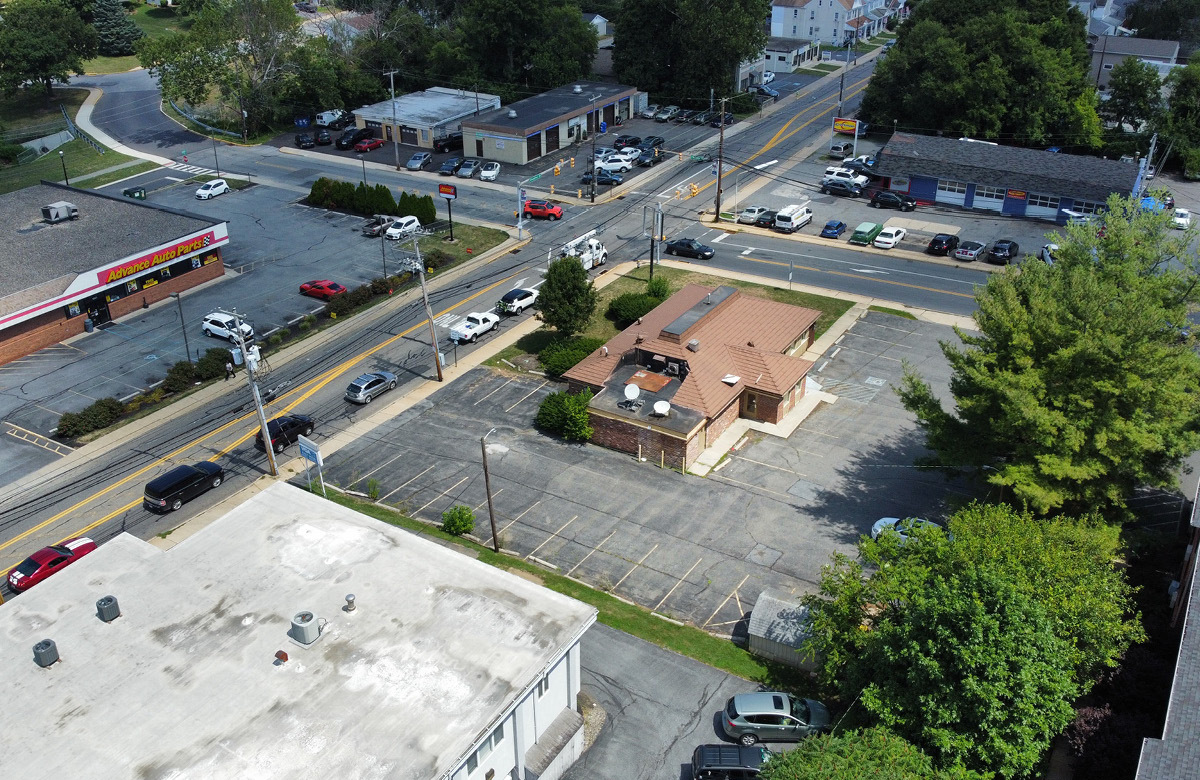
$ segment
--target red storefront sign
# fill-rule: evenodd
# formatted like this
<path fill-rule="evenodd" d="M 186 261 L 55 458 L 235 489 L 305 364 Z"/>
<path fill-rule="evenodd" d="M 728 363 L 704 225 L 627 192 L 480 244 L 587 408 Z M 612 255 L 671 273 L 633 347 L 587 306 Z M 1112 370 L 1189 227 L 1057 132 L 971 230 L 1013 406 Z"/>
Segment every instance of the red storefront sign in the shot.
<path fill-rule="evenodd" d="M 192 253 L 203 249 L 216 242 L 216 236 L 212 230 L 204 234 L 156 251 L 99 272 L 98 277 L 99 282 L 104 285 L 132 276 L 159 265 L 166 264 Z"/>

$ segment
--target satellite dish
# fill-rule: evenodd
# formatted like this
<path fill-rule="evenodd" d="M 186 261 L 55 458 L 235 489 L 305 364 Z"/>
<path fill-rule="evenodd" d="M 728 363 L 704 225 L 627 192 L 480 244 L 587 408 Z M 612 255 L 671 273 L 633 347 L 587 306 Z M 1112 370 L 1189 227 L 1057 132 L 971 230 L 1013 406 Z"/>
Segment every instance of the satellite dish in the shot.
<path fill-rule="evenodd" d="M 624 390 L 624 396 L 626 400 L 636 400 L 640 394 L 640 388 L 634 384 L 626 384 Z"/>
<path fill-rule="evenodd" d="M 670 410 L 670 402 L 663 400 L 659 400 L 654 403 L 653 408 L 654 414 L 661 417 L 666 417 Z"/>

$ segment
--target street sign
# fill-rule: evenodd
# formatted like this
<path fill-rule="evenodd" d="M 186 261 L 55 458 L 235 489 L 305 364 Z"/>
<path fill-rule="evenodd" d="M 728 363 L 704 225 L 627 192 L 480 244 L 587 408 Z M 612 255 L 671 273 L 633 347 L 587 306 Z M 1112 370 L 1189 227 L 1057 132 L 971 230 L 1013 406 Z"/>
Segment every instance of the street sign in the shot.
<path fill-rule="evenodd" d="M 714 162 L 711 169 L 711 175 L 716 176 L 718 173 L 718 166 L 716 162 Z"/>
<path fill-rule="evenodd" d="M 448 184 L 439 184 L 439 196 L 449 200 L 456 199 L 457 196 L 456 191 L 456 186 Z"/>
<path fill-rule="evenodd" d="M 607 130 L 607 124 L 605 121 L 601 121 L 600 126 L 599 124 L 600 132 L 600 133 L 604 134 Z"/>
<path fill-rule="evenodd" d="M 542 174 L 540 173 L 539 173 L 532 176 L 527 180 L 529 181 L 534 181 L 540 179 Z"/>
<path fill-rule="evenodd" d="M 520 199 L 523 201 L 527 199 L 527 195 L 526 190 L 522 188 L 520 191 Z"/>
<path fill-rule="evenodd" d="M 297 439 L 301 456 L 305 459 L 312 462 L 319 467 L 323 466 L 322 457 L 318 445 L 310 439 L 300 434 Z"/>

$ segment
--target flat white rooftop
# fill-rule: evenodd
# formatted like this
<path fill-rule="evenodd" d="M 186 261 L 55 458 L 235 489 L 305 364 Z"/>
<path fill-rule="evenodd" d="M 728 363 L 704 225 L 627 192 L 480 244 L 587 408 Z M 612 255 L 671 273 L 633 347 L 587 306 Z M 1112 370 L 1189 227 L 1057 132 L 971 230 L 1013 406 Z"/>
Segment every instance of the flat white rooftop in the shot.
<path fill-rule="evenodd" d="M 394 117 L 399 124 L 423 127 L 433 127 L 500 107 L 500 96 L 484 93 L 440 87 L 431 87 L 426 90 L 407 94 L 359 108 L 353 113 L 364 119 L 390 124 Z"/>
<path fill-rule="evenodd" d="M 0 666 L 4 671 L 4 706 L 0 712 L 0 768 L 5 776 L 28 778 L 436 778 L 453 769 L 488 727 L 592 624 L 595 609 L 291 486 L 277 483 L 166 553 L 126 534 L 0 608 Z M 320 639 L 301 647 L 287 635 L 294 615 L 308 609 L 325 622 Z M 32 647 L 47 637 L 55 641 L 62 660 L 46 669 L 34 664 Z M 118 599 L 122 616 L 108 624 L 97 618 L 96 601 L 109 594 Z M 343 611 L 348 593 L 356 595 L 356 611 Z M 280 649 L 290 656 L 285 664 L 274 658 Z"/>

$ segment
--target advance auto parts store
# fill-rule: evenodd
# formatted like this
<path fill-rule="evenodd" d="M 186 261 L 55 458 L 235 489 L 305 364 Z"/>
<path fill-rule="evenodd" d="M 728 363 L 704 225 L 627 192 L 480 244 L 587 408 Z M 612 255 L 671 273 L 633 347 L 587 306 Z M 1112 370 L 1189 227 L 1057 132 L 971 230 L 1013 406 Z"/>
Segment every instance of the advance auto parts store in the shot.
<path fill-rule="evenodd" d="M 85 331 L 86 320 L 97 326 L 224 274 L 220 248 L 229 242 L 227 222 L 114 196 L 46 183 L 0 196 L 0 271 L 7 286 L 0 294 L 0 363 L 11 361 Z M 78 207 L 77 217 L 52 224 L 43 218 L 43 206 L 64 201 Z"/>

